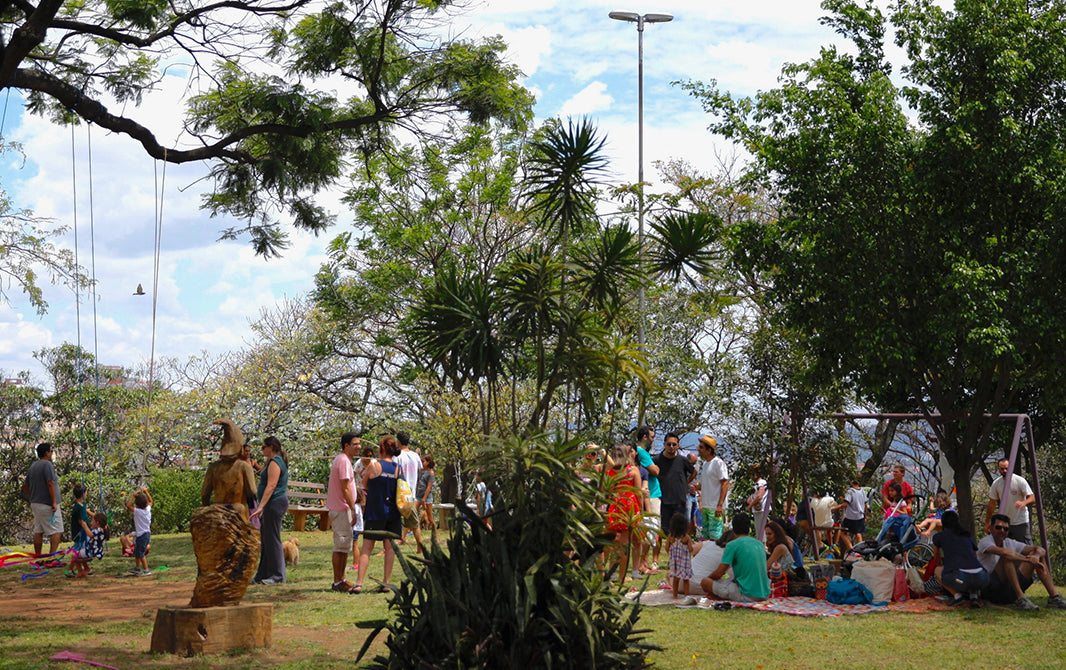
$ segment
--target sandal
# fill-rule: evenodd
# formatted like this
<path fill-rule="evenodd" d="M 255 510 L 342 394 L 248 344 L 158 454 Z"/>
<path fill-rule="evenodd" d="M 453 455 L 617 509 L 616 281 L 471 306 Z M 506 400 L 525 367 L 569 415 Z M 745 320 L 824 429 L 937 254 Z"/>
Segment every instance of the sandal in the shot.
<path fill-rule="evenodd" d="M 361 594 L 362 592 L 362 586 L 360 585 L 355 585 L 350 588 L 348 592 L 350 594 Z"/>
<path fill-rule="evenodd" d="M 386 585 L 382 584 L 376 588 L 374 592 L 379 594 L 390 593 L 391 589 Z"/>

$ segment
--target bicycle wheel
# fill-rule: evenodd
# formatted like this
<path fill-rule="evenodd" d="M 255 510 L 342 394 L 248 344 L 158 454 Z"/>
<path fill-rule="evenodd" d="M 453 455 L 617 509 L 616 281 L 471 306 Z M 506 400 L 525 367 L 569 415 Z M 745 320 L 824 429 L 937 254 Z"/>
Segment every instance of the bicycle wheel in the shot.
<path fill-rule="evenodd" d="M 924 543 L 918 543 L 909 550 L 907 555 L 907 559 L 910 565 L 920 569 L 925 567 L 932 559 L 934 554 L 932 546 Z"/>

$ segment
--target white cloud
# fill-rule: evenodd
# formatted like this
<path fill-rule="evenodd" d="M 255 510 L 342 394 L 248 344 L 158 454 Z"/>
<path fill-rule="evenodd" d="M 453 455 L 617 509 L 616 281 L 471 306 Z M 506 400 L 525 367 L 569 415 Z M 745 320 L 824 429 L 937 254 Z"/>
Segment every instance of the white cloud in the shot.
<path fill-rule="evenodd" d="M 297 297 L 309 291 L 333 231 L 321 237 L 291 231 L 292 246 L 279 261 L 255 257 L 247 242 L 217 242 L 219 229 L 240 224 L 224 218 L 213 219 L 199 208 L 202 193 L 210 187 L 203 164 L 167 165 L 162 199 L 155 197 L 158 184 L 164 181 L 163 167 L 131 139 L 80 126 L 74 132 L 77 178 L 77 207 L 72 182 L 71 131 L 25 114 L 16 128 L 9 117 L 6 137 L 24 142 L 32 162 L 22 168 L 13 155 L 5 155 L 0 174 L 15 203 L 70 226 L 76 211 L 82 264 L 88 264 L 89 187 L 88 132 L 92 140 L 92 214 L 96 252 L 97 294 L 96 309 L 101 363 L 133 366 L 147 359 L 151 348 L 153 293 L 157 298 L 156 356 L 186 357 L 204 350 L 216 353 L 246 345 L 248 320 L 284 296 Z M 669 83 L 674 80 L 717 78 L 723 89 L 746 95 L 773 86 L 783 62 L 815 58 L 819 45 L 838 39 L 816 19 L 824 13 L 816 0 L 750 0 L 744 3 L 709 3 L 704 0 L 679 0 L 647 9 L 675 14 L 673 23 L 648 26 L 645 32 L 645 179 L 659 190 L 653 162 L 682 157 L 698 168 L 713 169 L 716 154 L 733 150 L 706 130 L 709 120 L 689 94 Z M 467 38 L 500 34 L 509 45 L 506 57 L 527 75 L 525 83 L 537 95 L 537 117 L 591 115 L 607 138 L 607 150 L 616 182 L 636 181 L 637 36 L 635 26 L 608 19 L 609 10 L 646 10 L 614 0 L 485 0 L 446 28 Z M 76 340 L 78 322 L 72 293 L 63 287 L 45 287 L 52 310 L 41 319 L 20 299 L 12 307 L 0 306 L 0 369 L 43 372 L 32 358 L 32 350 Z M 151 125 L 162 143 L 179 146 L 191 140 L 182 135 L 181 100 L 186 91 L 186 79 L 169 75 L 139 108 L 115 109 Z M 153 290 L 153 227 L 158 206 L 162 207 L 163 230 L 158 291 Z M 82 344 L 92 349 L 92 300 L 83 295 L 81 319 Z M 322 194 L 322 202 L 340 216 L 337 232 L 347 229 L 340 188 Z M 130 294 L 139 282 L 150 294 L 139 298 Z M 345 96 L 344 83 L 335 86 Z"/>
<path fill-rule="evenodd" d="M 607 92 L 607 85 L 595 80 L 560 106 L 560 116 L 580 116 L 610 109 L 614 100 Z"/>

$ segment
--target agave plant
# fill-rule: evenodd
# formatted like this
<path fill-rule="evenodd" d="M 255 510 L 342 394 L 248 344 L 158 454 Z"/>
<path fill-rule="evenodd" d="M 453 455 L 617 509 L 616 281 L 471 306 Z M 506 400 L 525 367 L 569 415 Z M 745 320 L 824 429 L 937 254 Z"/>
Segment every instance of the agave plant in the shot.
<path fill-rule="evenodd" d="M 388 655 L 374 658 L 372 668 L 581 668 L 648 668 L 647 652 L 655 647 L 641 641 L 645 631 L 636 629 L 641 607 L 622 598 L 620 590 L 596 565 L 599 556 L 610 541 L 597 508 L 604 501 L 596 482 L 586 482 L 574 473 L 582 451 L 576 443 L 537 438 L 530 441 L 514 440 L 501 444 L 487 465 L 484 478 L 496 483 L 498 501 L 490 530 L 463 501 L 455 501 L 463 519 L 444 548 L 434 542 L 422 558 L 407 558 L 397 553 L 406 578 L 390 600 L 391 619 L 368 638 L 360 658 L 380 631 L 388 630 Z"/>

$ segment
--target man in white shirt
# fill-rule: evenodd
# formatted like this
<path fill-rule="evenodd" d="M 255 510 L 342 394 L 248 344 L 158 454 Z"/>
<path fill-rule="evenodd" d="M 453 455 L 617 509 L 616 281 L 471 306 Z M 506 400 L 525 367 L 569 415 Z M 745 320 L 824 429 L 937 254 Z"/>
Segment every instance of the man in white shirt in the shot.
<path fill-rule="evenodd" d="M 707 434 L 699 438 L 698 447 L 699 456 L 704 460 L 697 486 L 700 492 L 700 499 L 702 528 L 703 538 L 710 538 L 710 526 L 715 516 L 724 523 L 730 485 L 728 470 L 726 464 L 716 453 L 717 444 L 715 439 Z"/>
<path fill-rule="evenodd" d="M 1012 474 L 1006 496 L 1007 504 L 1006 513 L 1010 518 L 1010 538 L 1028 545 L 1033 543 L 1030 531 L 1030 520 L 1028 507 L 1036 502 L 1035 494 L 1026 480 L 1017 474 Z M 997 512 L 1001 500 L 1004 496 L 1004 484 L 1009 464 L 1008 459 L 1002 459 L 997 463 L 1000 477 L 993 481 L 990 490 L 990 499 L 986 508 L 986 515 L 985 532 L 989 534 L 992 515 Z"/>
<path fill-rule="evenodd" d="M 395 461 L 403 478 L 409 486 L 412 492 L 416 491 L 419 474 L 421 467 L 421 457 L 409 448 L 410 436 L 406 431 L 400 431 L 395 435 L 400 448 L 400 453 L 395 457 Z M 403 522 L 406 530 L 413 531 L 418 548 L 421 553 L 422 540 L 420 531 L 418 514 L 404 516 Z M 402 538 L 401 543 L 406 541 Z"/>
<path fill-rule="evenodd" d="M 821 496 L 815 497 L 812 504 L 812 510 L 816 527 L 822 529 L 823 541 L 827 544 L 833 545 L 835 532 L 832 530 L 834 526 L 833 511 L 836 505 L 835 500 L 828 492 L 824 492 Z"/>
<path fill-rule="evenodd" d="M 981 596 L 993 603 L 1002 604 L 1013 603 L 1014 608 L 1022 610 L 1037 610 L 1037 605 L 1023 593 L 1031 585 L 1034 573 L 1045 586 L 1049 595 L 1047 607 L 1066 610 L 1066 600 L 1056 592 L 1050 570 L 1045 560 L 1046 552 L 1044 548 L 1025 544 L 1009 537 L 1011 518 L 998 513 L 991 516 L 991 534 L 984 537 L 978 545 L 977 557 L 990 576 L 989 584 L 982 591 Z"/>

